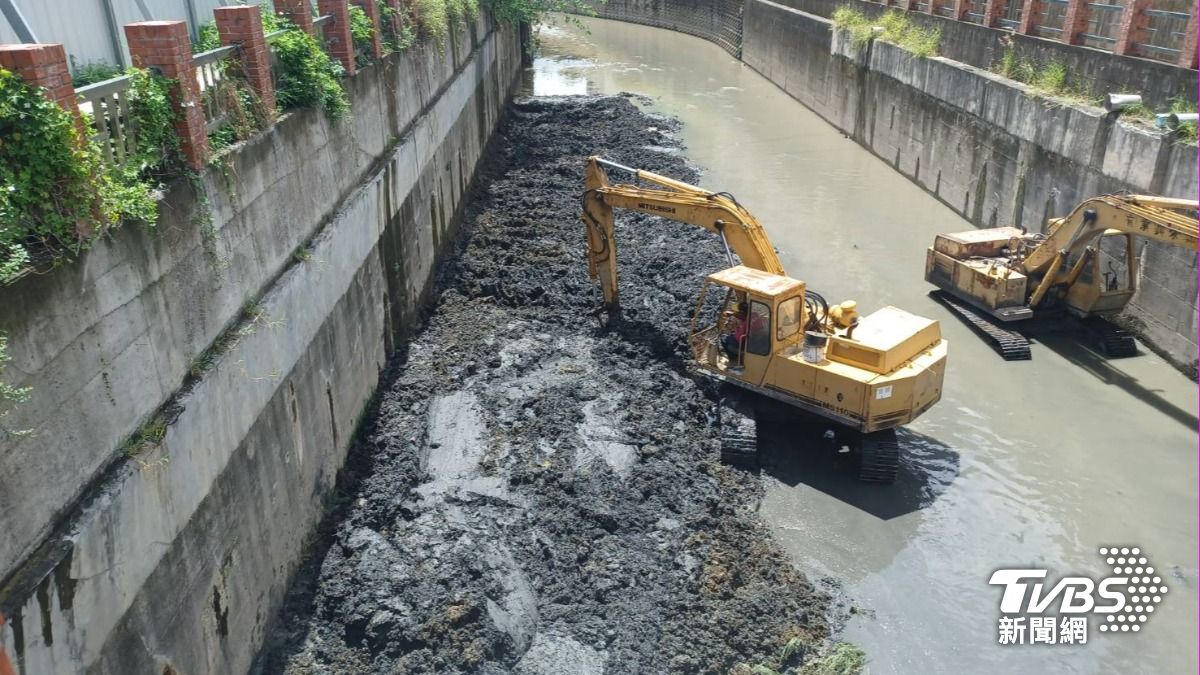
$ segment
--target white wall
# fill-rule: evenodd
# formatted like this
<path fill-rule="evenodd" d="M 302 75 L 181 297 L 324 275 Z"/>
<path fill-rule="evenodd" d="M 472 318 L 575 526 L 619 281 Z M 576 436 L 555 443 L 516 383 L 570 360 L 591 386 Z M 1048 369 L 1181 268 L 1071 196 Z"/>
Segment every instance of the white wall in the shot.
<path fill-rule="evenodd" d="M 269 0 L 135 0 L 0 0 L 15 5 L 39 42 L 63 44 L 69 56 L 79 64 L 97 61 L 118 65 L 129 65 L 129 57 L 122 26 L 127 23 L 148 20 L 185 20 L 195 29 L 195 25 L 212 21 L 212 10 L 218 7 L 237 4 L 261 4 Z M 21 43 L 17 31 L 4 14 L 0 12 L 0 43 Z M 109 7 L 116 24 L 116 38 L 120 45 L 118 54 L 109 17 Z"/>

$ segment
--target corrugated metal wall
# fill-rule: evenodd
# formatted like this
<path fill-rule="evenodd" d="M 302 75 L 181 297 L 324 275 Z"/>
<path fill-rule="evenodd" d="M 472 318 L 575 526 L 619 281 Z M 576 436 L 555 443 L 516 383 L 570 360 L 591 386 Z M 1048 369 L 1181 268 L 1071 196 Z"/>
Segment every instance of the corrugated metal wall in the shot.
<path fill-rule="evenodd" d="M 261 4 L 270 0 L 247 0 L 243 3 L 233 0 L 0 0 L 0 5 L 7 3 L 18 9 L 38 41 L 45 43 L 62 43 L 75 64 L 102 62 L 119 65 L 128 65 L 129 59 L 122 26 L 127 23 L 148 20 L 186 20 L 194 33 L 196 26 L 212 20 L 212 10 L 217 7 L 238 4 Z M 0 12 L 0 43 L 17 43 L 22 41 L 4 12 Z"/>

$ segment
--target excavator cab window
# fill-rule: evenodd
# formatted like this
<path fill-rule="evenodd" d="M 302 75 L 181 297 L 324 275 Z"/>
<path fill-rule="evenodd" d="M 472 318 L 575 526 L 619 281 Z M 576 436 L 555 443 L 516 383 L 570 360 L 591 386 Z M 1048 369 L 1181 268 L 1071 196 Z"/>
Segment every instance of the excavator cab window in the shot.
<path fill-rule="evenodd" d="M 755 300 L 750 303 L 750 312 L 746 343 L 746 352 L 757 355 L 769 355 L 771 346 L 770 329 L 770 309 L 768 305 Z"/>
<path fill-rule="evenodd" d="M 777 340 L 782 341 L 795 335 L 798 331 L 800 327 L 801 317 L 801 304 L 802 298 L 798 296 L 784 301 L 778 304 L 777 331 Z"/>

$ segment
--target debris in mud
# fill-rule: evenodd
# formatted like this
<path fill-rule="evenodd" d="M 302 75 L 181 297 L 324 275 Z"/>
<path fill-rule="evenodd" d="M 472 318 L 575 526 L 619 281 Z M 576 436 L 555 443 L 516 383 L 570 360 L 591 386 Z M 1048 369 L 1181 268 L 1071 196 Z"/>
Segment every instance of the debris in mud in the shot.
<path fill-rule="evenodd" d="M 827 598 L 794 569 L 755 514 L 762 487 L 755 476 L 720 464 L 712 398 L 684 369 L 684 341 L 693 300 L 705 273 L 723 265 L 721 245 L 697 228 L 629 214 L 617 222 L 625 319 L 603 328 L 593 313 L 600 301 L 586 274 L 584 231 L 577 217 L 585 157 L 598 153 L 629 165 L 692 180 L 670 133 L 677 123 L 643 114 L 625 97 L 517 100 L 466 215 L 462 250 L 442 267 L 428 325 L 392 364 L 374 417 L 365 423 L 350 468 L 362 475 L 345 507 L 325 527 L 328 548 L 292 590 L 266 669 L 273 672 L 713 673 L 760 664 L 778 671 L 804 664 L 828 635 Z"/>

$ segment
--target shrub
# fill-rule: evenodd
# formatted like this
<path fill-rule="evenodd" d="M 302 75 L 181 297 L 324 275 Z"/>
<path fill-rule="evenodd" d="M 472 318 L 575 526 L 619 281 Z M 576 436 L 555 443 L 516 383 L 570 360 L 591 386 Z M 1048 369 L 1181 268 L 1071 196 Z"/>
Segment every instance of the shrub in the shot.
<path fill-rule="evenodd" d="M 100 61 L 91 61 L 82 65 L 76 64 L 73 56 L 71 59 L 73 72 L 72 85 L 77 88 L 114 78 L 122 74 L 121 69 L 114 65 Z"/>
<path fill-rule="evenodd" d="M 0 283 L 12 281 L 32 264 L 53 265 L 86 249 L 94 238 L 124 220 L 138 220 L 153 224 L 157 216 L 153 176 L 177 157 L 173 110 L 166 95 L 171 83 L 145 71 L 131 70 L 132 83 L 126 94 L 138 131 L 137 150 L 122 169 L 104 166 L 98 145 L 81 137 L 74 116 L 9 71 L 0 69 L 0 184 L 6 187 L 0 190 Z"/>
<path fill-rule="evenodd" d="M 372 20 L 359 5 L 349 5 L 348 12 L 351 35 L 355 49 L 357 65 L 361 66 L 370 63 L 375 29 Z"/>
<path fill-rule="evenodd" d="M 834 27 L 849 32 L 852 46 L 859 47 L 875 37 L 899 46 L 919 57 L 926 58 L 937 54 L 941 38 L 941 28 L 927 29 L 914 24 L 906 13 L 898 11 L 887 11 L 874 20 L 867 17 L 860 11 L 849 6 L 841 6 L 834 11 L 833 19 Z M 877 33 L 875 29 L 878 25 L 882 30 Z"/>
<path fill-rule="evenodd" d="M 448 0 L 416 0 L 416 7 L 420 28 L 420 35 L 425 38 L 430 39 L 440 44 L 444 42 L 448 32 Z"/>
<path fill-rule="evenodd" d="M 280 67 L 276 84 L 277 99 L 283 107 L 321 107 L 332 120 L 344 119 L 350 112 L 349 100 L 339 80 L 344 73 L 341 64 L 330 58 L 320 47 L 313 37 L 297 29 L 290 29 L 273 43 Z"/>

